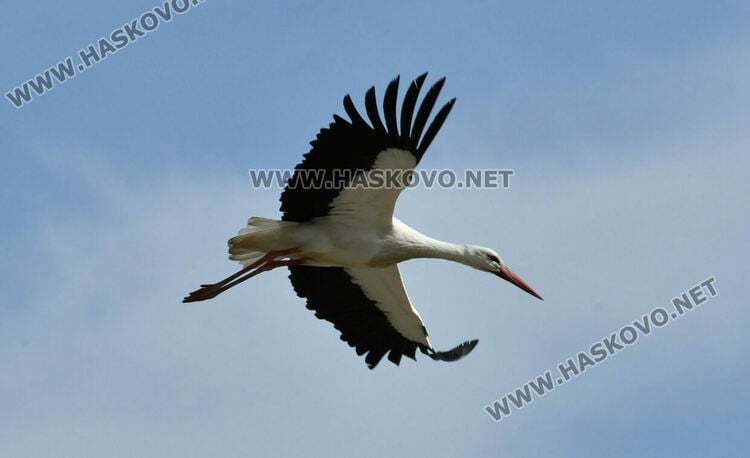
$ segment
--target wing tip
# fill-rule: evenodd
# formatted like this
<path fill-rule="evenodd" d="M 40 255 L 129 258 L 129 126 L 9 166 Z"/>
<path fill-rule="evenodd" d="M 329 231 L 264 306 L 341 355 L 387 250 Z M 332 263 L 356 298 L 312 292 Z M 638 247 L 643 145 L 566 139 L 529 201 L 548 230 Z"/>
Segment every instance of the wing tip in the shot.
<path fill-rule="evenodd" d="M 457 361 L 470 353 L 475 348 L 478 343 L 478 339 L 474 339 L 462 343 L 455 347 L 447 351 L 436 351 L 433 349 L 421 350 L 434 360 L 450 362 Z"/>

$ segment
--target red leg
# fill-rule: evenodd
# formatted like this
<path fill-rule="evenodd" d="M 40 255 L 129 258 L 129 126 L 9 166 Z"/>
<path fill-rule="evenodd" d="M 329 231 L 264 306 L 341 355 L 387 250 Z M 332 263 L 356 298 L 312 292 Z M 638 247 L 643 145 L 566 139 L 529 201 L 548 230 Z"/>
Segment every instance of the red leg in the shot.
<path fill-rule="evenodd" d="M 219 287 L 220 290 L 217 295 L 224 291 L 245 281 L 263 272 L 271 270 L 278 267 L 297 265 L 305 261 L 300 259 L 291 259 L 287 260 L 272 260 L 267 262 L 253 271 L 246 274 L 246 275 L 224 284 Z"/>
<path fill-rule="evenodd" d="M 280 256 L 285 256 L 294 253 L 298 249 L 292 249 L 271 251 L 253 263 L 245 267 L 234 274 L 214 284 L 203 284 L 199 286 L 204 287 L 220 286 L 230 282 L 247 272 L 256 268 Z"/>
<path fill-rule="evenodd" d="M 185 302 L 190 302 L 201 301 L 213 298 L 222 292 L 260 273 L 282 266 L 287 266 L 300 264 L 304 260 L 276 260 L 275 258 L 288 255 L 294 253 L 296 249 L 271 251 L 255 262 L 232 275 L 214 284 L 203 284 L 199 289 L 192 292 L 182 300 Z"/>

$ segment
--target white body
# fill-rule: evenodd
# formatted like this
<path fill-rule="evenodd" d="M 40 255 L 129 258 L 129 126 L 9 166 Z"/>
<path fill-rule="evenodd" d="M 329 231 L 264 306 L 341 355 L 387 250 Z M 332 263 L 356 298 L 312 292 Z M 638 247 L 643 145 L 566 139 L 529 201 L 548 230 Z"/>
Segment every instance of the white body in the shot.
<path fill-rule="evenodd" d="M 444 243 L 426 236 L 410 227 L 396 218 L 392 218 L 392 223 L 385 227 L 365 227 L 338 222 L 336 217 L 322 217 L 308 222 L 300 223 L 279 221 L 262 218 L 251 218 L 247 227 L 240 231 L 239 235 L 229 241 L 231 258 L 247 266 L 269 251 L 296 250 L 289 258 L 304 260 L 305 265 L 328 267 L 345 267 L 356 268 L 389 266 L 408 259 L 424 257 L 437 257 L 462 262 L 470 258 L 471 246 Z"/>

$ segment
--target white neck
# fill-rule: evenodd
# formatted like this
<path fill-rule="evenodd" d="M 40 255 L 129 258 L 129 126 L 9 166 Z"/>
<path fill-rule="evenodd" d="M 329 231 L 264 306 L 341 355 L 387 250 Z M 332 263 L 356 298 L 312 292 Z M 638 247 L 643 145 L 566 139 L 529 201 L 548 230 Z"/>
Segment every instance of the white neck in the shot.
<path fill-rule="evenodd" d="M 472 267 L 472 258 L 469 254 L 465 245 L 455 244 L 434 239 L 423 234 L 402 223 L 394 218 L 393 231 L 390 245 L 393 250 L 388 250 L 398 262 L 409 259 L 420 258 L 438 258 L 458 262 Z"/>

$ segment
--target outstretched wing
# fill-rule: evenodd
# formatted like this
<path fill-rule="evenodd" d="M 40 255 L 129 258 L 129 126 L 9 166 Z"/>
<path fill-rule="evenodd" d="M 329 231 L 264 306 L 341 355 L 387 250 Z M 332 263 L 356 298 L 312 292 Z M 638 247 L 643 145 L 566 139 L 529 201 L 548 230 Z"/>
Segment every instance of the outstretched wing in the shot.
<path fill-rule="evenodd" d="M 448 115 L 456 99 L 452 99 L 442 107 L 428 125 L 428 120 L 444 83 L 444 78 L 439 80 L 430 88 L 416 111 L 418 96 L 427 74 L 417 77 L 409 86 L 401 107 L 400 121 L 397 117 L 397 102 L 399 78 L 392 80 L 386 89 L 383 101 L 384 124 L 380 117 L 374 86 L 368 90 L 365 97 L 365 107 L 370 124 L 359 114 L 348 94 L 343 100 L 344 107 L 350 121 L 334 114 L 334 122 L 320 131 L 315 140 L 311 142 L 312 148 L 297 167 L 281 196 L 281 209 L 284 220 L 300 222 L 323 216 L 333 216 L 364 224 L 390 224 L 396 200 L 405 183 L 404 173 L 410 172 L 419 162 Z"/>
<path fill-rule="evenodd" d="M 428 120 L 445 80 L 438 80 L 428 91 L 417 109 L 417 99 L 426 77 L 424 73 L 411 83 L 403 100 L 399 120 L 397 116 L 398 77 L 388 84 L 383 101 L 384 124 L 379 114 L 374 86 L 365 95 L 365 108 L 370 124 L 360 115 L 348 94 L 344 99 L 344 107 L 350 121 L 334 114 L 334 122 L 320 131 L 303 161 L 299 164 L 281 196 L 282 220 L 300 222 L 326 216 L 354 226 L 383 227 L 391 224 L 396 200 L 405 183 L 404 175 L 417 165 L 447 117 L 455 101 L 451 100 L 440 109 L 428 125 Z M 373 369 L 387 353 L 390 361 L 398 364 L 404 354 L 414 360 L 417 348 L 436 360 L 454 361 L 474 349 L 476 341 L 466 342 L 447 352 L 436 352 L 431 345 L 421 318 L 411 305 L 401 280 L 398 268 L 394 267 L 355 269 L 335 267 L 290 266 L 290 279 L 298 295 L 307 299 L 307 308 L 315 311 L 317 317 L 331 322 L 341 333 L 341 338 L 354 348 L 359 355 L 367 354 L 365 361 Z M 378 187 L 373 178 L 398 177 Z"/>
<path fill-rule="evenodd" d="M 354 347 L 358 355 L 367 354 L 365 360 L 370 369 L 374 368 L 387 353 L 389 360 L 398 365 L 403 355 L 414 359 L 417 348 L 436 360 L 454 361 L 469 353 L 476 346 L 476 341 L 467 342 L 447 352 L 435 352 L 427 337 L 427 332 L 417 311 L 412 307 L 405 289 L 397 265 L 380 268 L 345 268 L 298 266 L 290 267 L 290 279 L 297 294 L 307 299 L 307 308 L 315 311 L 316 317 L 330 321 L 341 334 L 341 339 Z"/>

